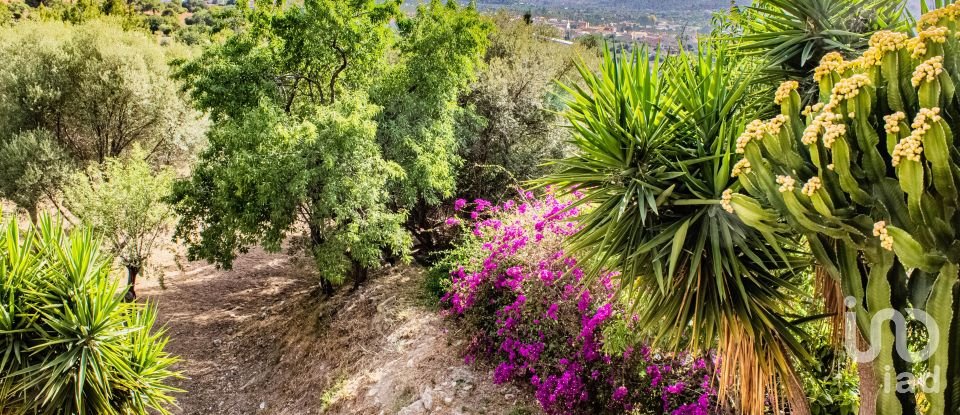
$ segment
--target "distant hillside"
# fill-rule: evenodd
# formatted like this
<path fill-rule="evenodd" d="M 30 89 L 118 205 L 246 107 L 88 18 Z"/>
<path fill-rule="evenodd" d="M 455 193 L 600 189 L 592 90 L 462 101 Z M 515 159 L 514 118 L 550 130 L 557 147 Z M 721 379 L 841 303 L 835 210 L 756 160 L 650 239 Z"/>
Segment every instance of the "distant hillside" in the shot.
<path fill-rule="evenodd" d="M 678 0 L 672 1 L 652 0 L 522 0 L 479 0 L 478 3 L 485 6 L 496 6 L 514 8 L 561 8 L 584 9 L 626 10 L 645 11 L 672 11 L 695 10 L 716 10 L 726 8 L 731 5 L 731 0 Z M 737 0 L 737 4 L 749 4 L 750 0 Z"/>
<path fill-rule="evenodd" d="M 552 8 L 559 7 L 565 7 L 583 9 L 623 9 L 653 11 L 659 10 L 668 11 L 697 10 L 709 9 L 714 10 L 729 7 L 732 0 L 674 0 L 670 1 L 656 0 L 519 0 L 478 0 L 479 4 L 491 6 L 535 8 L 546 7 Z M 921 0 L 907 0 L 910 10 L 915 13 L 919 12 Z M 749 5 L 751 0 L 734 0 L 737 5 Z M 933 4 L 933 0 L 927 0 L 928 4 Z"/>

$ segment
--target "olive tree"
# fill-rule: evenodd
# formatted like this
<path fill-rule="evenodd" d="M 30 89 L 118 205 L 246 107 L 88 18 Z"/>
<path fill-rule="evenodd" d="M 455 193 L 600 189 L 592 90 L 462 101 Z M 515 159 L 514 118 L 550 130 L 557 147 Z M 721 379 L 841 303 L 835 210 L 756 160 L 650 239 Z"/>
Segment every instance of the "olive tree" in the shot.
<path fill-rule="evenodd" d="M 77 25 L 67 25 L 62 23 L 25 21 L 10 27 L 0 28 L 0 141 L 9 140 L 10 135 L 25 131 L 41 129 L 48 131 L 57 143 L 75 160 L 83 162 L 102 162 L 107 158 L 120 156 L 137 144 L 145 149 L 153 160 L 167 162 L 191 154 L 202 142 L 203 123 L 198 113 L 187 105 L 169 75 L 167 50 L 146 34 L 125 30 L 109 21 L 94 21 Z"/>
<path fill-rule="evenodd" d="M 489 34 L 490 42 L 484 57 L 484 65 L 477 78 L 459 97 L 461 109 L 457 119 L 458 153 L 464 164 L 457 174 L 457 194 L 471 201 L 476 198 L 496 200 L 512 191 L 520 182 L 543 176 L 551 167 L 544 165 L 544 160 L 561 158 L 569 152 L 569 135 L 558 112 L 564 106 L 557 97 L 562 95 L 562 90 L 554 81 L 576 82 L 575 59 L 580 49 L 542 39 L 551 34 L 552 27 L 529 24 L 506 13 L 501 13 L 491 17 L 497 28 Z"/>
<path fill-rule="evenodd" d="M 18 206 L 27 211 L 33 223 L 37 223 L 40 201 L 45 200 L 56 203 L 60 187 L 73 168 L 73 162 L 46 130 L 32 130 L 16 134 L 4 141 L 0 141 L 0 197 L 13 201 Z"/>
<path fill-rule="evenodd" d="M 147 264 L 155 248 L 169 230 L 173 217 L 173 209 L 163 200 L 169 195 L 174 173 L 168 169 L 156 171 L 144 160 L 142 151 L 135 151 L 129 158 L 108 158 L 102 165 L 91 165 L 86 171 L 74 174 L 65 190 L 66 202 L 70 210 L 87 225 L 102 233 L 106 247 L 127 270 L 128 282 L 126 297 L 129 302 L 136 298 L 135 285 L 137 277 Z"/>

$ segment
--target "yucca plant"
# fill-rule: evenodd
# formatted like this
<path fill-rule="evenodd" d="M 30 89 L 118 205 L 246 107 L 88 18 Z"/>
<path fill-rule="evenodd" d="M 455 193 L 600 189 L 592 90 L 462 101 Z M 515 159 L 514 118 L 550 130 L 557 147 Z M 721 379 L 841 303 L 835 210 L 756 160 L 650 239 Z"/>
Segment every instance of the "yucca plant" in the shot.
<path fill-rule="evenodd" d="M 870 39 L 870 48 L 856 60 L 846 61 L 838 54 L 825 55 L 815 74 L 820 90 L 820 102 L 802 110 L 796 82 L 785 82 L 775 95 L 782 112 L 770 121 L 753 121 L 736 146 L 745 157 L 737 163 L 740 183 L 753 197 L 727 192 L 722 199 L 725 207 L 759 230 L 770 232 L 785 224 L 803 234 L 820 265 L 842 291 L 856 317 L 848 332 L 861 334 L 880 354 L 870 363 L 883 385 L 861 385 L 864 405 L 880 414 L 918 414 L 917 394 L 921 393 L 929 414 L 955 413 L 960 401 L 960 346 L 957 289 L 960 250 L 956 241 L 960 222 L 957 184 L 960 180 L 960 154 L 957 150 L 960 112 L 954 80 L 960 79 L 960 5 L 952 5 L 921 16 L 918 37 L 894 32 L 879 32 Z M 908 309 L 925 310 L 939 329 L 939 341 L 926 362 L 932 376 L 930 384 L 916 393 L 914 386 L 902 389 L 900 373 L 909 372 L 914 357 L 894 352 L 907 340 L 890 324 L 872 325 L 895 310 L 909 316 Z"/>
<path fill-rule="evenodd" d="M 622 292 L 638 315 L 640 325 L 658 346 L 701 353 L 715 348 L 722 360 L 721 394 L 740 397 L 737 405 L 743 413 L 760 414 L 778 403 L 777 396 L 784 388 L 796 414 L 805 412 L 806 400 L 796 381 L 794 363 L 809 358 L 802 344 L 802 335 L 790 319 L 792 299 L 804 297 L 797 285 L 806 262 L 795 240 L 775 233 L 765 234 L 752 230 L 737 218 L 721 209 L 718 199 L 733 184 L 731 155 L 744 118 L 758 116 L 764 109 L 753 105 L 765 90 L 756 80 L 757 67 L 751 61 L 737 59 L 720 46 L 703 44 L 698 52 L 651 60 L 643 49 L 631 54 L 605 54 L 599 74 L 580 65 L 583 86 L 567 87 L 571 97 L 565 114 L 572 127 L 576 155 L 556 162 L 558 172 L 540 182 L 585 194 L 577 205 L 587 207 L 581 218 L 582 231 L 572 237 L 570 249 L 599 268 L 614 268 L 622 271 Z"/>
<path fill-rule="evenodd" d="M 79 229 L 65 234 L 60 223 L 43 216 L 38 223 L 22 233 L 15 220 L 8 221 L 0 235 L 0 293 L 0 406 L 5 414 L 167 414 L 174 401 L 171 394 L 178 391 L 166 382 L 180 375 L 170 369 L 177 360 L 163 351 L 167 339 L 162 330 L 153 330 L 156 314 L 154 306 L 124 302 L 116 279 L 110 275 L 112 260 L 99 251 L 99 244 L 90 229 Z"/>
<path fill-rule="evenodd" d="M 832 52 L 851 53 L 864 50 L 871 34 L 879 30 L 892 29 L 908 29 L 911 19 L 906 8 L 906 1 L 900 0 L 756 0 L 753 5 L 733 14 L 733 20 L 741 26 L 743 33 L 734 39 L 740 44 L 740 51 L 748 54 L 764 56 L 769 62 L 769 68 L 779 76 L 807 76 L 825 54 Z"/>

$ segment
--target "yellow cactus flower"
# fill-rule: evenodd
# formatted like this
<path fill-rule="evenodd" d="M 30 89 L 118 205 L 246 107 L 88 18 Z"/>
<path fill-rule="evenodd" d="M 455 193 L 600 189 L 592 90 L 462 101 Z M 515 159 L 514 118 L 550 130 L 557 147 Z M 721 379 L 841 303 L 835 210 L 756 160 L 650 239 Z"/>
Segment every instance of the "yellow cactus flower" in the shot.
<path fill-rule="evenodd" d="M 730 213 L 734 213 L 734 209 L 731 202 L 733 193 L 731 189 L 727 189 L 723 191 L 721 199 L 721 205 L 724 210 Z"/>
<path fill-rule="evenodd" d="M 915 161 L 919 162 L 923 151 L 922 140 L 927 131 L 933 127 L 931 123 L 936 122 L 941 120 L 939 108 L 929 109 L 925 108 L 920 110 L 911 126 L 912 130 L 910 135 L 902 139 L 895 145 L 892 156 L 892 165 L 897 167 L 903 159 Z"/>
<path fill-rule="evenodd" d="M 812 197 L 818 189 L 822 188 L 822 182 L 820 178 L 815 176 L 808 180 L 804 185 L 801 190 L 801 192 L 809 197 Z"/>
<path fill-rule="evenodd" d="M 918 87 L 923 82 L 931 82 L 936 80 L 939 75 L 943 73 L 944 69 L 944 65 L 943 64 L 944 60 L 943 56 L 936 56 L 927 60 L 916 67 L 911 80 L 914 87 Z"/>
<path fill-rule="evenodd" d="M 751 167 L 752 167 L 748 159 L 744 158 L 736 163 L 733 167 L 731 177 L 738 177 L 743 174 L 747 174 L 752 171 Z"/>
<path fill-rule="evenodd" d="M 815 69 L 814 80 L 818 82 L 831 73 L 835 72 L 839 72 L 844 65 L 844 60 L 841 54 L 834 52 L 830 52 L 821 59 L 819 66 Z"/>
<path fill-rule="evenodd" d="M 784 101 L 789 98 L 791 93 L 799 88 L 799 83 L 796 81 L 786 81 L 781 83 L 776 92 L 775 97 L 775 104 L 780 105 Z"/>
<path fill-rule="evenodd" d="M 886 225 L 885 221 L 879 221 L 874 224 L 873 235 L 879 237 L 881 246 L 884 249 L 891 251 L 893 250 L 893 245 L 894 241 L 893 237 L 889 235 Z"/>
<path fill-rule="evenodd" d="M 751 140 L 762 140 L 765 130 L 765 125 L 763 121 L 759 120 L 753 120 L 747 125 L 745 130 L 736 141 L 736 153 L 743 154 L 746 146 Z"/>
<path fill-rule="evenodd" d="M 889 134 L 896 134 L 900 132 L 900 123 L 906 119 L 906 114 L 902 112 L 897 112 L 890 115 L 884 116 L 885 126 L 885 131 Z"/>
<path fill-rule="evenodd" d="M 783 193 L 786 192 L 794 192 L 795 188 L 796 181 L 792 176 L 778 175 L 776 179 L 776 183 L 781 185 L 779 188 L 779 192 Z"/>

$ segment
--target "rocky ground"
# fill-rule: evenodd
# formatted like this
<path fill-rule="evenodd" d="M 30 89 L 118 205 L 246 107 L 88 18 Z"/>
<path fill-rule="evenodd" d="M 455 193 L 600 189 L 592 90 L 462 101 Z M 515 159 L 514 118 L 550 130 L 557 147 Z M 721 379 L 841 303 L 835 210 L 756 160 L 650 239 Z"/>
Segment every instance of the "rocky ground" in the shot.
<path fill-rule="evenodd" d="M 462 357 L 465 342 L 431 304 L 421 289 L 423 270 L 414 266 L 391 267 L 372 276 L 371 281 L 355 291 L 343 287 L 332 299 L 318 294 L 311 268 L 291 256 L 254 251 L 239 257 L 231 271 L 220 270 L 202 262 L 177 264 L 172 255 L 160 259 L 161 267 L 153 276 L 163 275 L 166 289 L 160 288 L 157 277 L 140 282 L 139 296 L 158 305 L 161 324 L 165 324 L 171 338 L 168 350 L 184 359 L 177 365 L 186 377 L 176 384 L 187 392 L 179 395 L 179 414 L 533 414 L 537 412 L 529 394 L 511 385 L 493 385 L 490 370 L 464 365 Z"/>

